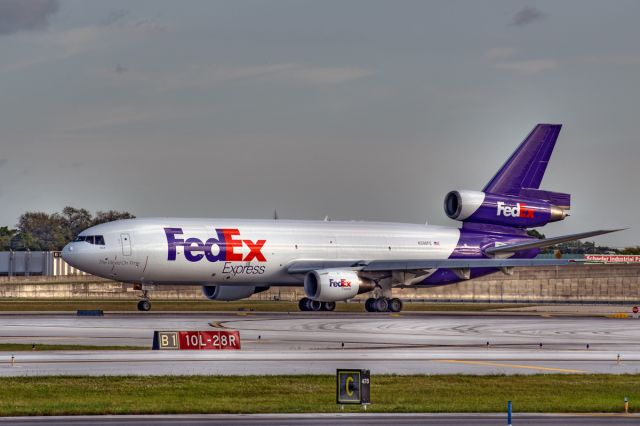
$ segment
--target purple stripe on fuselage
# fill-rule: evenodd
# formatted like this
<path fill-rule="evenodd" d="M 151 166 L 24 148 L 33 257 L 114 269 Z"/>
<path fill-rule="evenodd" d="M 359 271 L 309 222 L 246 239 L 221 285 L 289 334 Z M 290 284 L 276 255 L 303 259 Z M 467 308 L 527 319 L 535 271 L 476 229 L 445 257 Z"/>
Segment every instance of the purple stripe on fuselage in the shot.
<path fill-rule="evenodd" d="M 494 246 L 497 244 L 513 244 L 519 242 L 529 241 L 533 239 L 532 237 L 523 237 L 523 235 L 498 233 L 484 232 L 472 230 L 460 229 L 460 237 L 454 250 L 449 257 L 451 259 L 476 259 L 491 258 L 483 254 L 483 249 Z M 439 269 L 416 286 L 432 286 L 443 285 L 463 281 L 455 272 L 449 269 Z M 494 273 L 501 269 L 495 268 L 471 268 L 470 274 L 470 278 L 475 278 Z M 522 258 L 526 259 L 531 258 L 535 258 L 539 253 L 539 249 L 532 249 L 515 253 L 511 258 L 515 259 Z M 519 230 L 513 229 L 514 233 Z"/>

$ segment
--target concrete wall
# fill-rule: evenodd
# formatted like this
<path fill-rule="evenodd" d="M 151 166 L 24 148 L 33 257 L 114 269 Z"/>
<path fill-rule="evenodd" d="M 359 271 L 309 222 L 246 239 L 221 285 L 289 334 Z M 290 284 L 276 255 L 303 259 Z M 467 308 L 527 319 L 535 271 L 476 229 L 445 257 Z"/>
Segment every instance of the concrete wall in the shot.
<path fill-rule="evenodd" d="M 404 298 L 417 298 L 444 301 L 505 302 L 552 302 L 556 303 L 571 302 L 587 303 L 604 302 L 640 302 L 640 265 L 572 265 L 560 267 L 515 268 L 512 276 L 499 273 L 453 285 L 424 289 L 400 289 L 396 294 Z"/>
<path fill-rule="evenodd" d="M 393 294 L 400 298 L 445 301 L 498 302 L 607 303 L 640 302 L 640 265 L 572 265 L 560 267 L 516 268 L 512 277 L 499 273 L 453 285 L 418 289 L 395 289 Z M 90 276 L 69 276 L 65 277 L 0 277 L 0 298 L 29 298 L 134 299 L 141 293 L 133 289 L 132 285 L 102 279 Z M 151 294 L 152 299 L 203 299 L 200 286 L 159 286 Z M 254 295 L 252 299 L 265 300 L 297 300 L 305 295 L 302 288 L 274 287 L 268 291 Z"/>

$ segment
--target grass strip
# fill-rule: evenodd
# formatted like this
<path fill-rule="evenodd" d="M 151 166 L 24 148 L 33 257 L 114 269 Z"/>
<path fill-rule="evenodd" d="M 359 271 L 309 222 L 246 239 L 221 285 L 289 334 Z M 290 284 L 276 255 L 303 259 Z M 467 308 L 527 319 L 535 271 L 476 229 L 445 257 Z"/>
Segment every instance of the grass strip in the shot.
<path fill-rule="evenodd" d="M 220 302 L 204 300 L 152 300 L 152 312 L 173 311 L 222 311 L 295 312 L 299 311 L 297 302 L 277 301 L 257 301 L 249 300 L 225 302 Z M 137 300 L 81 300 L 67 299 L 63 300 L 55 299 L 0 299 L 0 311 L 68 311 L 100 309 L 107 311 L 137 311 Z M 525 307 L 530 305 L 499 304 L 451 303 L 432 303 L 410 302 L 404 304 L 404 311 L 488 311 L 494 309 L 504 309 L 516 307 Z M 364 312 L 364 306 L 360 303 L 350 303 L 338 302 L 335 311 L 346 312 Z"/>
<path fill-rule="evenodd" d="M 26 377 L 0 378 L 0 416 L 35 415 L 217 413 L 282 413 L 335 412 L 339 410 L 335 402 L 335 376 L 176 376 L 140 377 L 122 376 L 118 377 Z M 372 404 L 368 411 L 379 412 L 504 412 L 507 400 L 512 400 L 515 412 L 620 413 L 623 408 L 623 397 L 628 396 L 631 402 L 631 412 L 640 402 L 640 375 L 557 375 L 479 376 L 459 375 L 415 376 L 373 375 L 372 380 Z M 361 411 L 359 407 L 348 406 L 345 411 Z"/>
<path fill-rule="evenodd" d="M 145 347 L 139 346 L 119 346 L 113 345 L 109 346 L 89 345 L 65 344 L 35 344 L 35 349 L 33 344 L 9 343 L 0 343 L 0 351 L 11 352 L 36 351 L 66 351 L 89 350 L 149 350 L 150 346 Z"/>

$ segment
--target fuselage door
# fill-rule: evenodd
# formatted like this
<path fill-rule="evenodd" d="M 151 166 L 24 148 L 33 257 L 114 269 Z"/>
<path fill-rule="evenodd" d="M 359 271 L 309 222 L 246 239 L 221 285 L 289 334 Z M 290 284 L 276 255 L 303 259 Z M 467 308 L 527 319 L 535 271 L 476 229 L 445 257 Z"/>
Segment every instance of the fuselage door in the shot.
<path fill-rule="evenodd" d="M 131 254 L 131 246 L 130 235 L 127 233 L 123 233 L 121 234 L 121 238 L 122 252 L 123 256 L 130 256 Z"/>

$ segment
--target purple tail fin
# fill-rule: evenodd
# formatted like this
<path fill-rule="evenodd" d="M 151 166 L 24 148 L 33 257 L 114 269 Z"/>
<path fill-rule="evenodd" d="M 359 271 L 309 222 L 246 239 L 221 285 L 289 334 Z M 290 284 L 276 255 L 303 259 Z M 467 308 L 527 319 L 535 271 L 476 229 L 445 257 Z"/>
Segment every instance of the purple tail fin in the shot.
<path fill-rule="evenodd" d="M 566 194 L 554 193 L 543 191 L 538 191 L 549 161 L 562 125 L 558 124 L 537 124 L 531 132 L 482 191 L 489 193 L 511 195 L 526 195 L 530 196 L 537 192 L 536 198 L 551 197 L 564 199 Z"/>
<path fill-rule="evenodd" d="M 541 190 L 540 185 L 562 126 L 558 124 L 538 124 L 525 139 L 480 193 L 469 191 L 451 191 L 445 199 L 445 210 L 450 218 L 463 221 L 463 228 L 489 230 L 493 232 L 518 232 L 524 234 L 524 229 L 534 227 L 543 226 L 548 223 L 562 220 L 568 215 L 566 211 L 570 209 L 570 194 Z"/>

